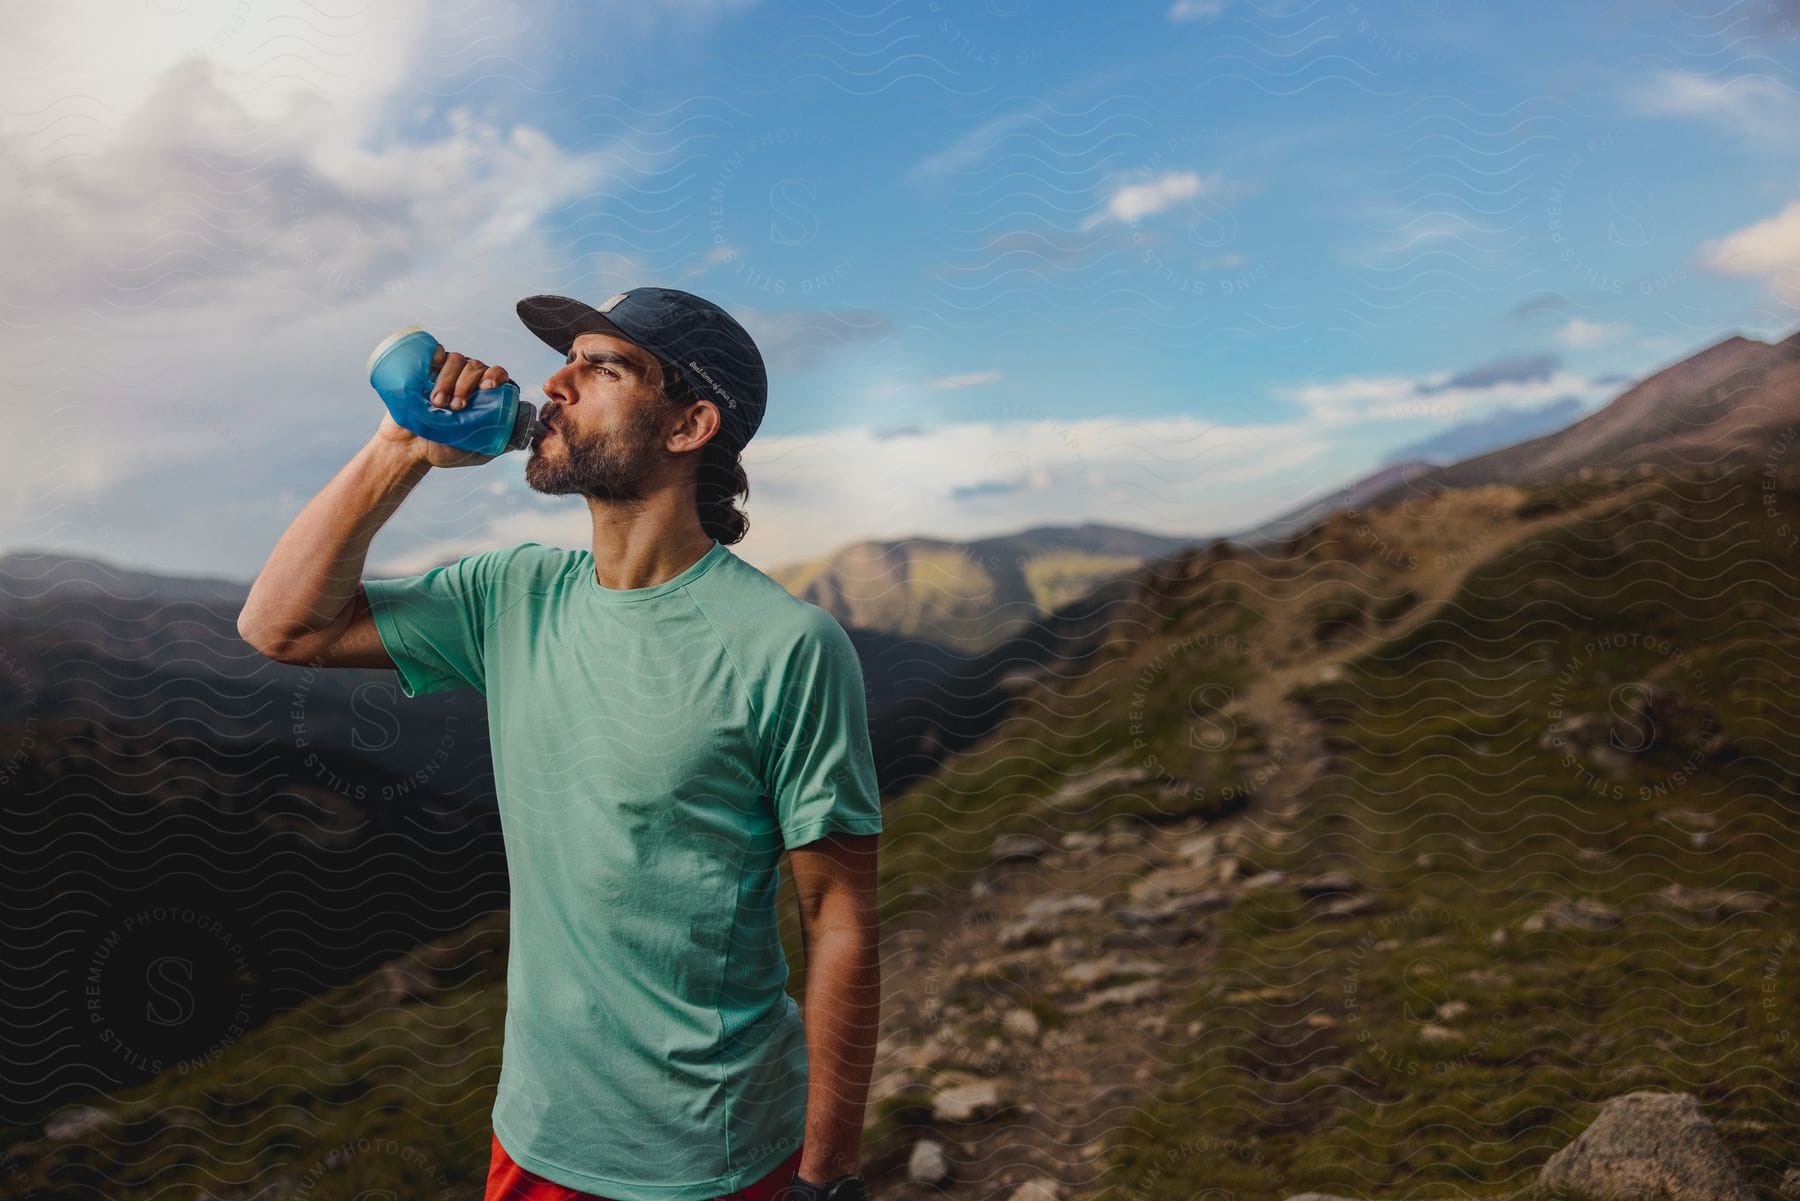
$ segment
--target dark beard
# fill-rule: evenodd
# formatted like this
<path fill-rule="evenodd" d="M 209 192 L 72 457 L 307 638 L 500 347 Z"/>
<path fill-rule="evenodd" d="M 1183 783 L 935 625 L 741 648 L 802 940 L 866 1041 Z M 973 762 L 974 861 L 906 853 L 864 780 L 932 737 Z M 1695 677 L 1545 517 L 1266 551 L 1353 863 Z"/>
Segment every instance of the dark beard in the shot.
<path fill-rule="evenodd" d="M 643 485 L 654 463 L 654 451 L 661 434 L 656 413 L 642 409 L 624 429 L 611 434 L 599 433 L 576 435 L 565 429 L 557 431 L 557 439 L 563 446 L 554 459 L 540 447 L 534 447 L 525 467 L 525 481 L 533 490 L 550 495 L 577 494 L 601 501 L 634 501 L 643 499 Z"/>

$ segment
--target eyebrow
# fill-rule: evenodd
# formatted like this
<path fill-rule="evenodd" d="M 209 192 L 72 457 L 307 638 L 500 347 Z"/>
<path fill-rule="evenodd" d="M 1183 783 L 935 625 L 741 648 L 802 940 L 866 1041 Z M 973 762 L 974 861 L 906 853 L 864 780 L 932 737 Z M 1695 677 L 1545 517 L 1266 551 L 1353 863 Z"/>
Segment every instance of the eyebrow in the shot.
<path fill-rule="evenodd" d="M 587 362 L 593 364 L 613 364 L 641 374 L 642 366 L 630 358 L 612 350 L 592 349 L 578 352 L 572 348 L 566 359 L 566 363 L 573 363 L 578 353 Z"/>

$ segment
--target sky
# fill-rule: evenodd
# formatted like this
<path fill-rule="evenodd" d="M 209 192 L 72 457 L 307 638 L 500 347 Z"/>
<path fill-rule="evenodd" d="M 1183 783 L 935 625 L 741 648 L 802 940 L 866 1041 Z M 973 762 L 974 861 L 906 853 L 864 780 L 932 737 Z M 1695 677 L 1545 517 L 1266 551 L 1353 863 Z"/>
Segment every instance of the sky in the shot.
<path fill-rule="evenodd" d="M 517 322 L 514 301 L 544 291 L 598 301 L 632 286 L 661 283 L 716 299 L 753 332 L 771 369 L 769 411 L 746 452 L 751 532 L 734 550 L 766 571 L 861 539 L 968 538 L 1091 520 L 1198 538 L 1242 530 L 1424 445 L 1457 445 L 1463 431 L 1603 405 L 1630 382 L 1732 334 L 1775 340 L 1800 325 L 1800 2 L 1709 5 L 1190 0 L 1102 5 L 1025 0 L 515 2 L 138 0 L 130 4 L 21 0 L 0 50 L 5 440 L 0 440 L 0 551 L 47 550 L 173 574 L 252 578 L 295 513 L 372 435 L 383 411 L 363 372 L 370 348 L 395 327 L 420 323 L 449 347 L 507 368 L 534 401 L 560 360 Z M 585 503 L 529 491 L 516 453 L 475 469 L 432 472 L 374 540 L 368 575 L 398 574 L 516 541 L 588 546 Z"/>

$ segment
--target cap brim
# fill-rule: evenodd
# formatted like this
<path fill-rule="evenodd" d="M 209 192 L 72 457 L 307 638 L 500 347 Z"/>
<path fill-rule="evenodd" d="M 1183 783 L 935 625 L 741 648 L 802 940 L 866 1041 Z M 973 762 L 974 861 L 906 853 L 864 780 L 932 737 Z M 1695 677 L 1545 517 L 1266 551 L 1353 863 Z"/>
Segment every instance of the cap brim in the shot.
<path fill-rule="evenodd" d="M 599 332 L 634 342 L 631 336 L 590 305 L 570 297 L 551 295 L 533 295 L 517 302 L 516 311 L 527 328 L 562 356 L 568 354 L 576 337 L 584 333 Z"/>

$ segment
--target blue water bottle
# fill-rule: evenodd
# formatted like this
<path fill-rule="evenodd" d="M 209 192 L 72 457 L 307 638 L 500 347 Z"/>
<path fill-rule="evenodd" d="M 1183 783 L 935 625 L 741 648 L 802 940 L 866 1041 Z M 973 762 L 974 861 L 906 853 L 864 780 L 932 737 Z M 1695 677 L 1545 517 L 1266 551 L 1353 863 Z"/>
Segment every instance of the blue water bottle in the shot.
<path fill-rule="evenodd" d="M 518 384 L 508 381 L 492 388 L 476 388 L 460 411 L 431 405 L 430 400 L 437 378 L 430 365 L 440 343 L 420 326 L 413 325 L 393 332 L 376 347 L 368 360 L 368 378 L 398 425 L 430 441 L 481 454 L 494 455 L 529 446 L 538 428 L 536 406 L 521 399 Z"/>

